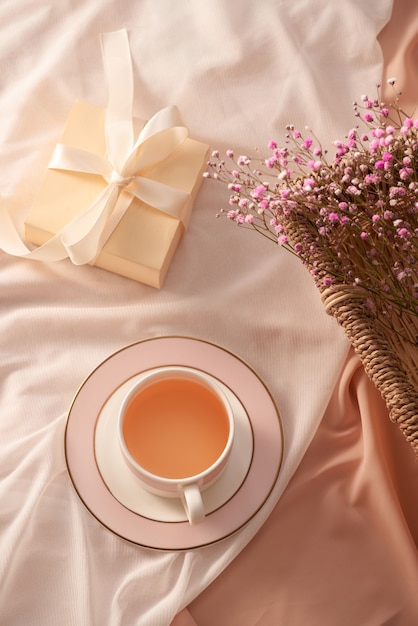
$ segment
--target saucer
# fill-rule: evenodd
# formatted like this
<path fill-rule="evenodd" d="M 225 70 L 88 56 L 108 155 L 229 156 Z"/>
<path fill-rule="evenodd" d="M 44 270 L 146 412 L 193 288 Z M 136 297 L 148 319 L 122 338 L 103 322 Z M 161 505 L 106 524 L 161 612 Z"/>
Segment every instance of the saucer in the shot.
<path fill-rule="evenodd" d="M 251 520 L 266 502 L 277 480 L 282 462 L 283 448 L 282 426 L 276 406 L 267 388 L 257 374 L 243 361 L 229 351 L 206 341 L 183 337 L 159 337 L 138 342 L 121 349 L 102 362 L 86 379 L 77 392 L 69 410 L 64 441 L 67 466 L 72 482 L 82 502 L 93 516 L 105 527 L 118 536 L 143 547 L 162 550 L 188 550 L 218 542 L 236 532 Z M 228 485 L 227 493 L 217 494 L 213 507 L 201 523 L 191 526 L 188 521 L 168 521 L 157 518 L 162 514 L 151 507 L 147 508 L 144 515 L 130 509 L 132 502 L 120 502 L 121 492 L 113 483 L 111 489 L 102 474 L 105 466 L 101 460 L 105 449 L 99 440 L 101 429 L 105 430 L 106 418 L 116 393 L 125 385 L 131 385 L 136 377 L 146 371 L 167 365 L 175 365 L 199 369 L 210 375 L 225 386 L 243 409 L 240 413 L 249 422 L 252 432 L 252 455 L 246 472 L 237 488 Z M 117 474 L 117 469 L 111 471 L 114 478 Z"/>
<path fill-rule="evenodd" d="M 125 396 L 144 375 L 156 370 L 149 370 L 132 378 L 116 390 L 105 403 L 97 419 L 94 444 L 97 466 L 104 482 L 114 497 L 124 506 L 138 515 L 161 522 L 182 522 L 187 520 L 180 498 L 159 496 L 144 488 L 129 468 L 122 455 L 117 436 L 118 411 Z M 211 513 L 223 505 L 235 494 L 245 479 L 252 461 L 253 443 L 252 428 L 244 408 L 236 396 L 222 383 L 214 381 L 220 386 L 230 402 L 235 420 L 235 435 L 230 458 L 226 467 L 216 482 L 202 492 L 202 496 L 206 515 Z"/>

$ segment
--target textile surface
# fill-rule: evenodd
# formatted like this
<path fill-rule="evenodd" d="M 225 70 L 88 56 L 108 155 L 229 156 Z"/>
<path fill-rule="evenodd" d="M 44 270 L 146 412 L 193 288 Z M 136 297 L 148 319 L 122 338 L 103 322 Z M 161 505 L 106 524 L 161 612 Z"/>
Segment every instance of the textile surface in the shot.
<path fill-rule="evenodd" d="M 68 260 L 46 264 L 0 253 L 1 308 L 0 323 L 0 623 L 10 626 L 51 624 L 76 625 L 168 626 L 174 618 L 204 624 L 299 624 L 305 608 L 315 615 L 305 623 L 320 623 L 325 595 L 314 596 L 298 613 L 294 605 L 298 587 L 310 585 L 321 547 L 310 539 L 304 579 L 271 577 L 271 591 L 278 589 L 275 603 L 260 609 L 259 600 L 269 602 L 272 596 L 255 594 L 253 609 L 244 604 L 238 588 L 223 616 L 215 590 L 230 566 L 248 568 L 247 555 L 277 532 L 280 547 L 287 544 L 287 562 L 292 558 L 286 526 L 307 486 L 296 472 L 305 454 L 332 491 L 343 449 L 344 425 L 350 421 L 343 404 L 336 403 L 334 390 L 349 385 L 349 346 L 343 331 L 325 313 L 310 276 L 295 258 L 258 236 L 214 216 L 227 202 L 227 189 L 205 179 L 195 204 L 189 229 L 180 243 L 161 291 L 91 266 L 73 266 Z M 342 137 L 353 124 L 351 102 L 363 93 L 372 93 L 382 75 L 384 58 L 377 37 L 391 17 L 392 2 L 281 0 L 200 3 L 163 0 L 53 1 L 17 0 L 0 6 L 0 193 L 17 227 L 21 228 L 75 99 L 106 106 L 106 93 L 99 34 L 124 28 L 128 30 L 134 69 L 134 113 L 146 120 L 165 105 L 177 104 L 192 137 L 222 151 L 232 146 L 240 154 L 265 150 L 269 139 L 283 140 L 286 123 L 312 127 L 324 145 Z M 116 350 L 139 340 L 168 335 L 194 337 L 219 344 L 249 364 L 264 381 L 281 411 L 285 448 L 279 480 L 265 505 L 248 525 L 225 541 L 202 549 L 180 552 L 162 552 L 143 549 L 109 532 L 85 509 L 72 484 L 66 466 L 63 441 L 68 410 L 76 391 L 91 371 Z M 328 406 L 339 445 L 322 437 L 311 446 Z M 413 548 L 404 536 L 399 540 L 412 584 L 417 579 Z M 323 509 L 319 518 L 318 541 L 339 543 L 338 526 L 324 526 Z M 364 545 L 365 537 L 359 530 L 337 554 L 341 559 Z M 410 605 L 408 589 L 398 596 L 394 587 L 393 615 Z M 328 624 L 344 623 L 340 607 L 330 598 Z M 320 495 L 328 488 L 314 480 L 311 488 Z M 338 509 L 338 502 L 329 495 L 323 505 Z M 335 561 L 323 570 L 325 578 L 334 574 Z M 367 597 L 353 593 L 352 603 Z M 336 578 L 334 592 L 343 593 Z M 380 624 L 378 616 L 366 623 Z"/>

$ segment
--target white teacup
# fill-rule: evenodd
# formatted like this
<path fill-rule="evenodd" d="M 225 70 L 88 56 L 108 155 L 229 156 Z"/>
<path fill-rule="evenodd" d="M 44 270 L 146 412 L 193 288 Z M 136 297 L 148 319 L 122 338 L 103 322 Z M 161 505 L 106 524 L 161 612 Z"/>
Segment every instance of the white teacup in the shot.
<path fill-rule="evenodd" d="M 127 394 L 120 408 L 118 423 L 118 437 L 124 459 L 145 488 L 159 495 L 169 497 L 180 497 L 190 524 L 196 524 L 205 518 L 204 505 L 201 492 L 217 479 L 228 462 L 234 437 L 234 418 L 229 401 L 214 379 L 200 371 L 185 367 L 165 366 L 144 375 Z"/>

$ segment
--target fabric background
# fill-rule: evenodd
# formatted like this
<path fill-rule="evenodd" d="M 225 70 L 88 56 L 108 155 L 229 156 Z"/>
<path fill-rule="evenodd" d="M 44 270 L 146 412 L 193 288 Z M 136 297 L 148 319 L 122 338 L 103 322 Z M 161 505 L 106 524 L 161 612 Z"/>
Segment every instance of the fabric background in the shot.
<path fill-rule="evenodd" d="M 147 625 L 166 626 L 226 568 L 264 525 L 308 449 L 344 366 L 349 343 L 334 321 L 327 317 L 309 275 L 293 257 L 252 233 L 215 218 L 216 211 L 227 203 L 227 190 L 206 180 L 199 194 L 189 230 L 181 242 L 162 290 L 158 291 L 93 267 L 74 267 L 67 261 L 46 265 L 0 254 L 1 307 L 0 446 L 0 622 L 13 626 L 26 624 Z M 376 37 L 391 17 L 392 1 L 310 0 L 227 3 L 222 1 L 173 3 L 168 0 L 48 1 L 19 0 L 1 5 L 0 74 L 0 191 L 18 229 L 38 189 L 52 150 L 75 98 L 106 105 L 106 93 L 99 38 L 101 32 L 128 28 L 135 73 L 135 112 L 145 119 L 169 103 L 179 106 L 192 137 L 221 150 L 232 146 L 240 154 L 263 150 L 271 138 L 281 141 L 286 123 L 312 127 L 324 145 L 343 136 L 352 125 L 351 102 L 365 92 L 372 94 L 382 74 L 383 56 Z M 247 361 L 261 376 L 276 399 L 283 421 L 285 452 L 281 474 L 269 501 L 248 526 L 225 542 L 204 549 L 180 553 L 161 553 L 141 549 L 109 533 L 86 511 L 71 484 L 65 464 L 63 437 L 67 412 L 73 396 L 88 373 L 113 352 L 134 341 L 169 334 L 191 336 L 215 342 Z"/>

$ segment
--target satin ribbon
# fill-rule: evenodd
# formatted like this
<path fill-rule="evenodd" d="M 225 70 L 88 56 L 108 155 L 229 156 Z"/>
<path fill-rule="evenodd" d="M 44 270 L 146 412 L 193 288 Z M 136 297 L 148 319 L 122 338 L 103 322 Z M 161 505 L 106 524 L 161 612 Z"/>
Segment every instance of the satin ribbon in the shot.
<path fill-rule="evenodd" d="M 74 264 L 94 263 L 104 244 L 125 213 L 135 197 L 160 211 L 180 219 L 185 204 L 189 197 L 187 193 L 150 179 L 140 173 L 168 157 L 187 138 L 188 132 L 176 107 L 170 106 L 156 113 L 142 128 L 136 138 L 132 113 L 133 96 L 134 92 L 132 65 L 128 37 L 126 29 L 102 35 L 102 51 L 108 87 L 108 101 L 105 117 L 106 156 L 102 157 L 91 152 L 61 143 L 57 144 L 48 168 L 73 171 L 102 176 L 107 184 L 91 205 L 84 208 L 60 231 L 44 244 L 33 250 L 27 248 L 18 233 L 5 206 L 0 206 L 0 248 L 9 254 L 45 261 L 55 261 L 69 257 Z"/>

